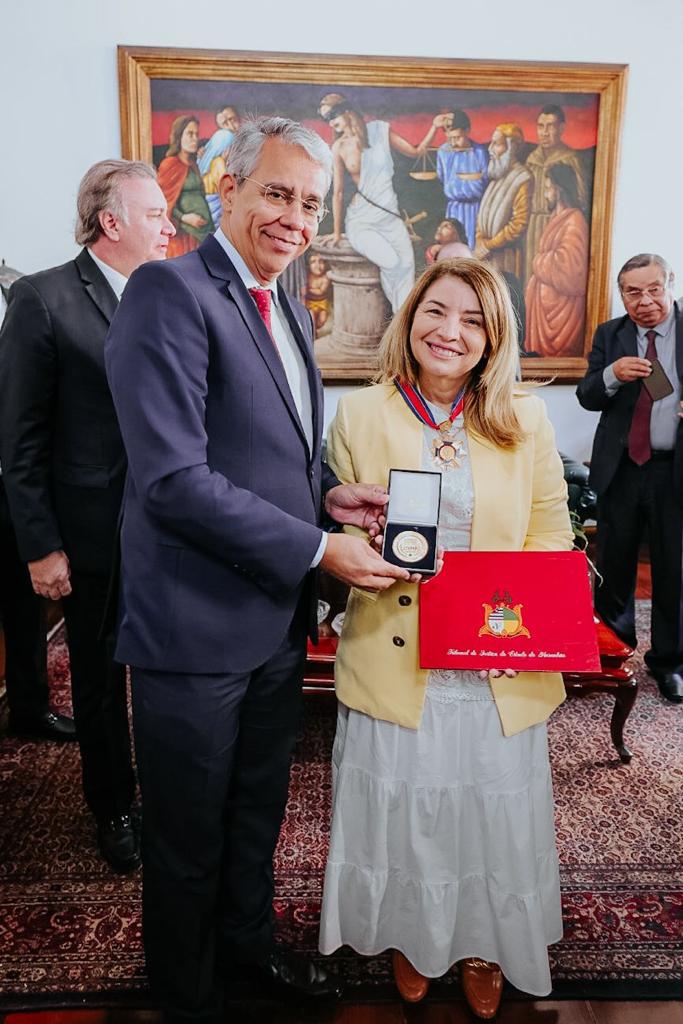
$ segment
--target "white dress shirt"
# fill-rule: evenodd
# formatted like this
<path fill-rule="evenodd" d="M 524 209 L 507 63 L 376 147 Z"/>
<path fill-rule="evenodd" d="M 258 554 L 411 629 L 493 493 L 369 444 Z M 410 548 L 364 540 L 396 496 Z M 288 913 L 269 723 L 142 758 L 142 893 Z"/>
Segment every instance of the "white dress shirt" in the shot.
<path fill-rule="evenodd" d="M 128 278 L 98 258 L 92 250 L 88 247 L 87 251 L 103 275 L 114 292 L 118 301 L 120 301 L 123 291 L 127 283 Z"/>

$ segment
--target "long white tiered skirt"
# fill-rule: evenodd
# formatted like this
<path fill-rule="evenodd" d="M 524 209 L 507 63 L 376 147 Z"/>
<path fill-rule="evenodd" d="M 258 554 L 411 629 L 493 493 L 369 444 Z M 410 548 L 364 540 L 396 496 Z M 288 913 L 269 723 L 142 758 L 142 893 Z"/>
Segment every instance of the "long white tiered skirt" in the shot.
<path fill-rule="evenodd" d="M 554 836 L 552 787 L 545 725 L 538 725 L 506 739 L 502 734 L 500 720 L 487 683 L 480 684 L 462 678 L 461 686 L 429 686 L 421 725 L 417 732 L 340 706 L 333 758 L 334 809 L 330 852 L 325 877 L 320 944 L 322 953 L 331 953 L 343 943 L 368 956 L 395 947 L 426 977 L 440 977 L 458 960 L 472 956 L 499 963 L 506 978 L 520 990 L 542 997 L 552 990 L 546 947 L 562 937 L 558 862 Z"/>

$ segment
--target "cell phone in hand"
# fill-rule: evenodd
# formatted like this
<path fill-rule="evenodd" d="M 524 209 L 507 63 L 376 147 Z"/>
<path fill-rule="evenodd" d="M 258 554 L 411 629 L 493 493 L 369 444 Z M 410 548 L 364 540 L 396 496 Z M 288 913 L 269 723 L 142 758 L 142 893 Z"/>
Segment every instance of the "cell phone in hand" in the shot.
<path fill-rule="evenodd" d="M 648 377 L 643 378 L 643 383 L 645 387 L 654 401 L 658 401 L 672 393 L 674 389 L 672 384 L 661 365 L 660 361 L 656 358 L 651 360 L 652 372 Z"/>

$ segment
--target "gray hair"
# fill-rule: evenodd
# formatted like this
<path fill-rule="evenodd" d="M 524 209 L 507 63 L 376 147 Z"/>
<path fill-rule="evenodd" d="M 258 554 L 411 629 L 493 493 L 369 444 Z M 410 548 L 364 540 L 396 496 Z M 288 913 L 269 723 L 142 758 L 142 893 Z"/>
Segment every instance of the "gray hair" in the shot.
<path fill-rule="evenodd" d="M 75 240 L 79 245 L 88 246 L 94 244 L 103 233 L 99 219 L 100 212 L 108 211 L 127 224 L 128 213 L 121 188 L 122 183 L 133 178 L 150 178 L 157 181 L 156 171 L 150 164 L 140 161 L 109 159 L 94 164 L 85 174 L 80 183 L 77 198 L 77 220 L 75 230 Z"/>
<path fill-rule="evenodd" d="M 276 139 L 286 144 L 301 147 L 310 158 L 322 168 L 326 177 L 325 195 L 328 192 L 332 178 L 332 155 L 328 146 L 317 133 L 292 120 L 280 117 L 269 116 L 245 120 L 235 134 L 230 148 L 226 166 L 226 170 L 240 183 L 252 174 L 259 161 L 264 143 L 269 139 Z"/>
<path fill-rule="evenodd" d="M 617 281 L 620 291 L 622 286 L 622 279 L 624 274 L 632 270 L 644 268 L 653 265 L 657 266 L 663 272 L 665 285 L 672 285 L 674 280 L 674 274 L 670 266 L 666 260 L 658 254 L 650 253 L 640 253 L 630 258 L 621 268 L 618 274 Z"/>

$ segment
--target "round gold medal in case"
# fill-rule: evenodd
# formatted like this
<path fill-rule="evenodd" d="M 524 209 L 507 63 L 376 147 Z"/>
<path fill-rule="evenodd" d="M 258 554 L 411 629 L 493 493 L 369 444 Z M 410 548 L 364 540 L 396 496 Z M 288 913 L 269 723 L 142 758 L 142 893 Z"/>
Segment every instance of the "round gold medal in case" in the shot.
<path fill-rule="evenodd" d="M 427 556 L 429 548 L 427 540 L 420 534 L 414 531 L 407 530 L 398 534 L 393 541 L 392 546 L 393 553 L 404 562 L 409 563 L 413 563 L 421 561 Z"/>

